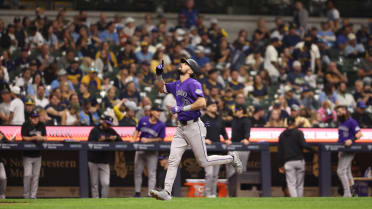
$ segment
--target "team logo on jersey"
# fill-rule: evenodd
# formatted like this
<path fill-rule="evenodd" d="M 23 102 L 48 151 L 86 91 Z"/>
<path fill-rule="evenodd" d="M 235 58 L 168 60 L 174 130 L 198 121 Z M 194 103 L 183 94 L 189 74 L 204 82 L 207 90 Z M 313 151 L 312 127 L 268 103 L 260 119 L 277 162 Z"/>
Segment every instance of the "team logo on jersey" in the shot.
<path fill-rule="evenodd" d="M 203 93 L 201 89 L 196 89 L 195 92 L 197 94 L 202 94 Z"/>

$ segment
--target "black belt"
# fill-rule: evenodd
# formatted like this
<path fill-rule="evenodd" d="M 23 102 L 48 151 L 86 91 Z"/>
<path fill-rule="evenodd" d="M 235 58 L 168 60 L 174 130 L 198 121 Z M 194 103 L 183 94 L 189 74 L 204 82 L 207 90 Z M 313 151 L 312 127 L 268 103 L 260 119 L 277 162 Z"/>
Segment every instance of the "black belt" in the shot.
<path fill-rule="evenodd" d="M 196 118 L 191 120 L 185 121 L 187 120 L 181 120 L 179 121 L 181 125 L 185 126 L 190 124 L 194 122 L 197 122 L 199 119 L 199 117 Z"/>

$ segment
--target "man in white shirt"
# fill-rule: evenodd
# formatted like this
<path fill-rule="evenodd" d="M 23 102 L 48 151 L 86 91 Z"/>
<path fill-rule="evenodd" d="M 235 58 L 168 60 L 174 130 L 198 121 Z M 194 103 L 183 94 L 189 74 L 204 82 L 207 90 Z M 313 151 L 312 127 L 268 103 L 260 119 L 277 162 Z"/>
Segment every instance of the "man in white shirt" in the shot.
<path fill-rule="evenodd" d="M 35 104 L 38 108 L 39 107 L 45 108 L 49 103 L 49 101 L 45 96 L 45 87 L 43 85 L 39 85 L 37 88 L 37 93 L 35 99 Z"/>
<path fill-rule="evenodd" d="M 322 71 L 322 66 L 320 58 L 320 52 L 319 48 L 316 44 L 312 43 L 311 46 L 310 52 L 311 58 L 311 63 L 310 67 L 314 74 L 316 67 L 318 68 L 318 73 L 319 75 Z M 300 49 L 304 47 L 304 41 L 300 41 L 296 46 L 296 48 L 300 48 Z M 303 40 L 308 41 L 312 41 L 312 38 L 309 36 L 307 36 L 303 38 L 305 39 Z"/>
<path fill-rule="evenodd" d="M 276 49 L 280 44 L 279 39 L 275 37 L 271 39 L 271 44 L 267 46 L 265 53 L 264 65 L 264 69 L 269 72 L 268 73 L 272 81 L 277 81 L 280 75 L 280 68 L 278 62 L 278 52 Z"/>
<path fill-rule="evenodd" d="M 21 125 L 25 122 L 24 109 L 24 104 L 20 98 L 19 99 L 20 89 L 18 86 L 13 86 L 11 87 L 11 91 L 13 98 L 13 99 L 10 104 L 10 105 L 9 124 L 14 125 Z"/>

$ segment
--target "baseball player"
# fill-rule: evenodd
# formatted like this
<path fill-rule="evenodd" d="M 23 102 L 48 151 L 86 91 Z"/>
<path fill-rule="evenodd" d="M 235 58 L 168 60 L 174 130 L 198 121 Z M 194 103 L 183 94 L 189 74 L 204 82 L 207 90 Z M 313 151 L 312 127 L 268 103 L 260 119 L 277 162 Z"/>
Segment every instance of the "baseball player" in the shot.
<path fill-rule="evenodd" d="M 141 143 L 149 143 L 160 142 L 164 140 L 165 136 L 165 124 L 159 120 L 161 109 L 157 107 L 152 107 L 150 114 L 150 117 L 148 116 L 141 118 L 138 124 L 134 133 L 133 140 L 134 142 L 139 135 Z M 146 162 L 148 173 L 148 195 L 150 195 L 150 190 L 154 189 L 156 184 L 156 174 L 158 159 L 158 151 L 135 151 L 135 169 L 134 173 L 135 187 L 135 197 L 141 197 L 142 174 L 144 170 L 144 166 Z"/>
<path fill-rule="evenodd" d="M 224 122 L 221 117 L 218 113 L 217 103 L 215 102 L 208 101 L 206 110 L 205 114 L 200 119 L 206 124 L 208 124 L 206 128 L 207 130 L 206 138 L 205 140 L 206 144 L 210 144 L 220 142 L 220 136 L 222 135 L 225 141 L 229 139 L 227 135 L 225 126 Z M 217 190 L 218 176 L 220 168 L 220 165 L 211 166 L 205 167 L 205 183 L 206 181 L 205 190 L 205 196 L 209 198 L 213 198 L 217 197 Z"/>
<path fill-rule="evenodd" d="M 362 132 L 361 134 L 360 128 L 357 122 L 352 118 L 351 118 L 346 106 L 337 106 L 336 108 L 337 116 L 339 124 L 338 129 L 339 137 L 338 142 L 344 144 L 348 147 L 356 140 L 362 137 Z M 338 152 L 338 160 L 339 158 L 337 169 L 337 173 L 342 184 L 344 191 L 344 197 L 352 197 L 351 189 L 353 189 L 354 182 L 352 174 L 351 165 L 352 167 L 352 161 L 354 157 L 354 153 L 346 152 Z"/>
<path fill-rule="evenodd" d="M 24 151 L 23 154 L 24 178 L 24 198 L 29 199 L 36 199 L 38 188 L 39 178 L 41 166 L 41 151 Z M 34 141 L 32 142 L 45 141 L 46 139 L 46 129 L 45 124 L 39 121 L 39 113 L 34 110 L 30 115 L 30 120 L 22 125 L 21 131 L 22 137 L 24 141 Z"/>
<path fill-rule="evenodd" d="M 112 160 L 112 152 L 104 151 L 88 151 L 88 164 L 90 176 L 92 198 L 99 198 L 99 190 L 98 192 L 99 184 L 99 179 L 101 186 L 101 198 L 108 198 L 110 179 L 110 168 L 109 164 Z M 113 118 L 110 116 L 104 116 L 103 120 L 101 120 L 99 125 L 91 130 L 88 139 L 89 142 L 104 142 L 121 141 L 121 137 L 117 133 L 111 126 L 113 125 Z"/>
<path fill-rule="evenodd" d="M 231 163 L 236 169 L 239 174 L 242 170 L 242 164 L 237 153 L 236 152 L 232 152 L 227 155 L 218 155 L 208 156 L 205 145 L 206 129 L 203 122 L 199 119 L 201 115 L 200 110 L 206 106 L 206 100 L 205 100 L 201 84 L 192 77 L 199 74 L 199 67 L 195 60 L 191 59 L 181 59 L 181 63 L 177 70 L 180 76 L 180 80 L 170 83 L 165 83 L 162 78 L 163 68 L 163 63 L 156 68 L 158 90 L 162 93 L 172 93 L 176 99 L 177 106 L 171 108 L 172 113 L 177 115 L 179 123 L 171 145 L 167 172 L 163 190 L 159 191 L 155 190 L 150 191 L 151 196 L 160 200 L 171 200 L 172 187 L 177 173 L 178 166 L 183 154 L 189 144 L 199 164 L 204 168 L 210 166 Z"/>
<path fill-rule="evenodd" d="M 7 183 L 7 178 L 5 168 L 2 159 L 0 159 L 0 199 L 5 199 L 6 196 L 5 195 Z M 5 143 L 9 142 L 5 135 L 0 131 L 0 142 Z"/>
<path fill-rule="evenodd" d="M 288 121 L 288 128 L 281 133 L 279 137 L 278 151 L 280 162 L 279 173 L 285 173 L 287 183 L 290 196 L 293 197 L 303 197 L 304 186 L 305 168 L 305 163 L 304 158 L 303 147 L 313 152 L 315 151 L 310 146 L 306 144 L 303 132 L 297 128 L 295 119 L 293 117 L 289 117 L 287 121 Z"/>

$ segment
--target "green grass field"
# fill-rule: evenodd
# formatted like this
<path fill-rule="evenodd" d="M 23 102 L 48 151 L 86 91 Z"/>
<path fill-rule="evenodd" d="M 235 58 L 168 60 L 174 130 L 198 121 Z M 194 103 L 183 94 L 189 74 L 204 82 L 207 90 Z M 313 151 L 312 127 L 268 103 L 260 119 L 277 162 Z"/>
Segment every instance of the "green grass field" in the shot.
<path fill-rule="evenodd" d="M 215 199 L 197 198 L 175 198 L 170 201 L 160 201 L 149 198 L 143 198 L 139 199 L 133 198 L 117 198 L 113 199 L 43 199 L 31 200 L 15 199 L 0 200 L 0 208 L 15 209 L 101 209 L 183 209 L 217 209 L 215 208 L 232 209 L 246 208 L 253 209 L 365 209 L 372 208 L 372 198 L 286 198 L 219 198 Z"/>

